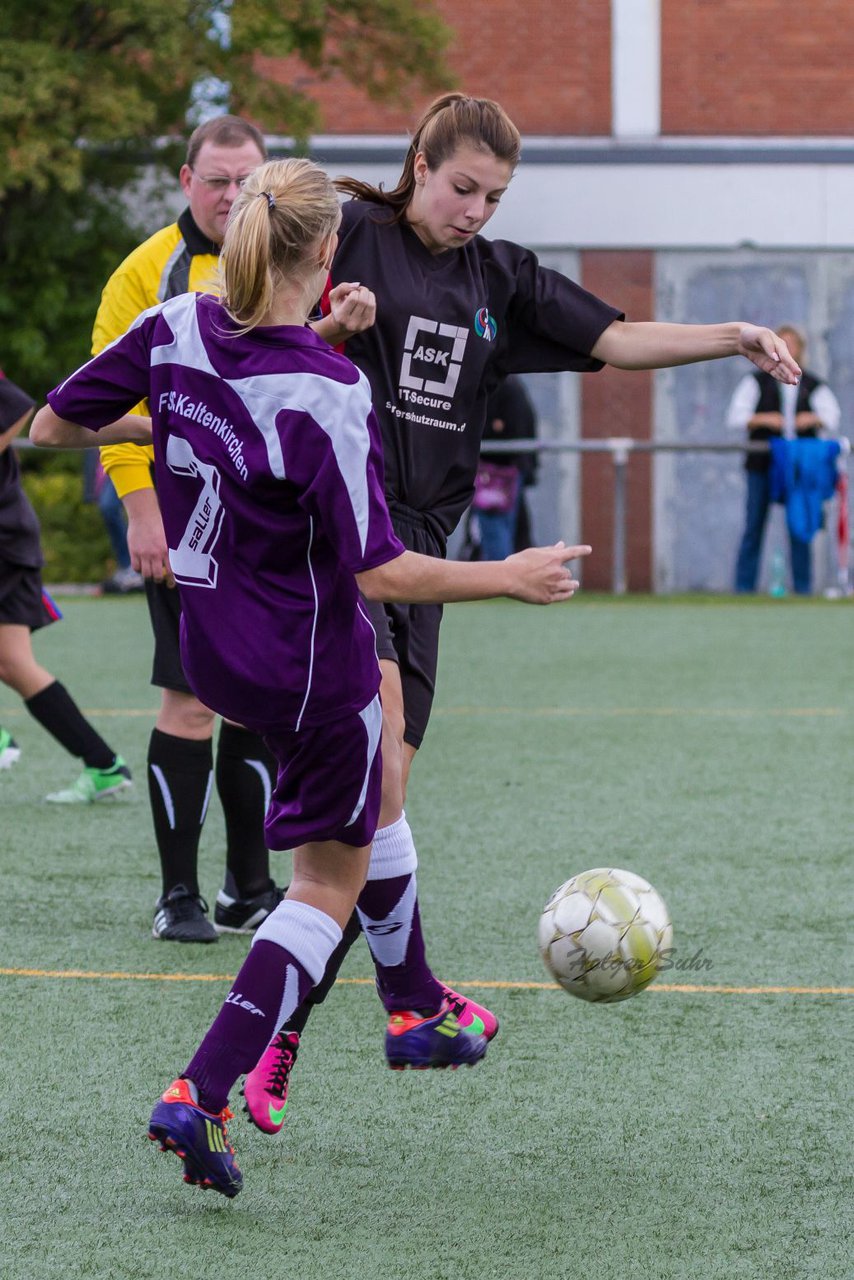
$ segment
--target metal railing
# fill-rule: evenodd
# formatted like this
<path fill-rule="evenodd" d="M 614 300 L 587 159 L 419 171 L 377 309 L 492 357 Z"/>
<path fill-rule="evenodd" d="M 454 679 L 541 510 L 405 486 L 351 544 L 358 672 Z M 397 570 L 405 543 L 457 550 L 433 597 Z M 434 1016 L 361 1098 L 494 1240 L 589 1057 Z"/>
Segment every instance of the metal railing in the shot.
<path fill-rule="evenodd" d="M 492 440 L 483 443 L 482 451 L 490 454 L 551 453 L 610 453 L 613 465 L 613 517 L 612 594 L 624 596 L 627 592 L 627 483 L 629 458 L 632 453 L 767 453 L 771 447 L 767 441 L 744 442 L 740 443 L 660 441 L 616 436 L 597 439 L 580 439 L 569 441 L 540 439 Z M 847 464 L 852 446 L 846 437 L 840 437 L 841 450 L 840 457 Z M 20 449 L 34 448 L 30 441 L 25 438 L 13 440 L 13 446 Z"/>
<path fill-rule="evenodd" d="M 544 440 L 519 440 L 489 441 L 483 444 L 483 451 L 490 454 L 549 453 L 569 452 L 582 453 L 610 453 L 613 465 L 613 517 L 612 594 L 624 596 L 627 592 L 626 556 L 627 538 L 627 481 L 629 457 L 633 453 L 766 453 L 771 449 L 768 441 L 757 441 L 737 443 L 657 441 L 614 436 L 598 439 L 585 439 L 570 441 Z M 840 457 L 846 464 L 852 446 L 846 437 L 840 437 L 842 447 Z"/>

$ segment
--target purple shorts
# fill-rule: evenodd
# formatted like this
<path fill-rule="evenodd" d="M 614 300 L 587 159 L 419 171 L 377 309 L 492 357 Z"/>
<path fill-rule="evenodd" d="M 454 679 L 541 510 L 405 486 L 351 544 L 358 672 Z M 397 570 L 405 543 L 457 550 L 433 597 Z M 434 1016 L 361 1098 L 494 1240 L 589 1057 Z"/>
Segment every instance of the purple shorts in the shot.
<path fill-rule="evenodd" d="M 380 812 L 382 769 L 381 749 L 382 713 L 379 695 L 363 710 L 319 727 L 263 734 L 266 744 L 277 760 L 278 774 L 265 822 L 266 843 L 271 850 L 289 850 L 308 842 L 333 840 L 360 848 L 372 843 Z"/>

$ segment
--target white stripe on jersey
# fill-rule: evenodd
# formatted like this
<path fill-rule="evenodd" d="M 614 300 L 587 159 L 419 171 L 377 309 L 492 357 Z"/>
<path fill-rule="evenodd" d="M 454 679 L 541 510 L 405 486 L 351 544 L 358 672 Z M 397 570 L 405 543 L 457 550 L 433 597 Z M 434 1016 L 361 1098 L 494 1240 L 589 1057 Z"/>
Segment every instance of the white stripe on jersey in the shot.
<path fill-rule="evenodd" d="M 369 500 L 366 467 L 369 448 L 367 421 L 371 408 L 371 391 L 367 378 L 360 372 L 356 383 L 348 385 L 315 373 L 283 371 L 237 379 L 222 379 L 240 398 L 251 420 L 264 439 L 270 468 L 277 480 L 286 478 L 280 438 L 276 426 L 276 418 L 282 410 L 306 413 L 328 437 L 349 496 L 363 553 L 367 542 L 369 518 Z M 205 348 L 198 324 L 197 307 L 201 294 L 186 294 L 161 305 L 174 337 L 173 342 L 152 349 L 152 365 L 176 364 L 218 377 Z"/>
<path fill-rule="evenodd" d="M 184 368 L 192 369 L 218 377 L 205 348 L 198 325 L 197 304 L 199 295 L 192 293 L 181 295 L 162 304 L 163 315 L 173 333 L 173 342 L 151 348 L 151 365 L 177 364 Z"/>
<path fill-rule="evenodd" d="M 371 391 L 367 380 L 361 372 L 357 383 L 345 384 L 318 374 L 303 372 L 283 372 L 227 381 L 241 398 L 266 442 L 271 469 L 277 478 L 286 478 L 279 437 L 275 424 L 276 415 L 284 410 L 307 413 L 329 438 L 339 471 L 346 486 L 357 527 L 362 553 L 365 549 L 368 534 L 369 500 L 366 469 L 369 446 L 367 421 L 371 408 Z"/>
<path fill-rule="evenodd" d="M 313 543 L 314 525 L 313 517 L 309 517 L 309 539 L 306 554 L 306 559 L 314 601 L 314 609 L 309 646 L 309 668 L 304 699 L 297 718 L 295 726 L 297 732 L 300 728 L 303 715 L 311 692 L 315 652 L 315 639 L 319 608 L 317 587 L 311 557 Z"/>
<path fill-rule="evenodd" d="M 381 739 L 382 725 L 382 709 L 379 694 L 370 703 L 358 713 L 365 726 L 368 737 L 365 774 L 360 795 L 355 808 L 346 826 L 352 825 L 360 815 L 363 809 L 366 798 L 371 769 Z"/>
<path fill-rule="evenodd" d="M 189 254 L 188 246 L 182 235 L 169 257 L 162 271 L 157 290 L 157 299 L 162 302 L 167 300 L 166 291 L 169 285 L 169 278 L 174 267 L 183 254 Z"/>

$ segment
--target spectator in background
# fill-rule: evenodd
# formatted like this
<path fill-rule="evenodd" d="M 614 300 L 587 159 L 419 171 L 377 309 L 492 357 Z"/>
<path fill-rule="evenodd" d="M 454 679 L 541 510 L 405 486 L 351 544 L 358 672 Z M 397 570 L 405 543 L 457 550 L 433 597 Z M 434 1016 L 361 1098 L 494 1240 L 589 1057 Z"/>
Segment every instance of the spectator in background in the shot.
<path fill-rule="evenodd" d="M 491 453 L 484 451 L 480 457 L 479 477 L 475 482 L 474 508 L 479 517 L 481 555 L 485 559 L 505 559 L 516 551 L 521 509 L 525 506 L 525 486 L 535 484 L 538 461 L 535 453 Z M 487 405 L 487 428 L 484 432 L 484 443 L 494 440 L 534 440 L 536 433 L 536 415 L 524 382 L 517 374 L 510 374 L 492 394 Z M 498 506 L 480 506 L 484 477 L 496 469 L 504 472 L 506 500 Z M 530 532 L 530 518 L 526 511 L 526 525 Z"/>
<path fill-rule="evenodd" d="M 746 431 L 750 441 L 770 440 L 776 436 L 789 439 L 815 437 L 822 433 L 834 435 L 838 432 L 841 413 L 838 401 L 826 383 L 805 368 L 797 385 L 785 385 L 759 370 L 747 374 L 736 386 L 727 412 L 726 425 L 730 431 Z M 748 452 L 745 461 L 747 484 L 746 521 L 736 563 L 735 588 L 737 593 L 755 593 L 764 534 L 771 498 L 771 452 Z M 793 587 L 796 594 L 807 595 L 811 593 L 811 563 L 810 544 L 789 533 Z M 780 327 L 779 334 L 786 342 L 793 357 L 800 365 L 806 350 L 806 336 L 797 326 L 787 324 Z"/>
<path fill-rule="evenodd" d="M 84 502 L 97 504 L 108 536 L 116 563 L 116 570 L 101 585 L 105 594 L 123 594 L 144 590 L 144 578 L 132 568 L 127 541 L 127 524 L 123 506 L 110 479 L 106 476 L 97 453 L 90 451 L 84 453 L 83 474 Z"/>
<path fill-rule="evenodd" d="M 111 796 L 131 785 L 131 774 L 124 760 L 103 740 L 83 714 L 65 687 L 34 658 L 31 633 L 62 616 L 41 585 L 42 554 L 38 519 L 21 485 L 18 461 L 11 446 L 14 439 L 26 426 L 34 405 L 32 398 L 0 373 L 0 681 L 22 697 L 25 708 L 60 745 L 83 762 L 83 771 L 71 786 L 46 796 L 51 803 L 86 804 Z M 0 725 L 0 771 L 18 762 L 22 751 L 9 731 Z"/>
<path fill-rule="evenodd" d="M 476 524 L 481 558 L 488 560 L 504 559 L 515 551 L 530 545 L 530 517 L 524 495 L 524 488 L 535 483 L 539 460 L 535 452 L 506 453 L 483 450 L 477 475 L 472 510 Z M 522 378 L 517 375 L 509 375 L 490 396 L 487 405 L 483 442 L 530 439 L 536 438 L 536 415 Z M 473 539 L 476 530 L 471 529 L 469 535 Z"/>

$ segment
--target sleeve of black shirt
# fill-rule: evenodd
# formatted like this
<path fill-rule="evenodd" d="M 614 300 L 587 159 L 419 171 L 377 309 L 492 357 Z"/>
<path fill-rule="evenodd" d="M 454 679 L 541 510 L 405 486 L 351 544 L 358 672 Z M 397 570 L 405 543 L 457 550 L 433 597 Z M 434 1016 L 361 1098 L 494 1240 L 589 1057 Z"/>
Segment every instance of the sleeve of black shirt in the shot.
<path fill-rule="evenodd" d="M 624 313 L 614 308 L 558 272 L 541 266 L 535 254 L 510 243 L 495 241 L 493 250 L 496 266 L 513 276 L 513 289 L 507 313 L 507 323 L 503 335 L 499 333 L 498 371 L 503 375 L 516 372 L 596 371 L 603 367 L 603 362 L 593 359 L 590 353 L 601 335 L 614 321 L 624 319 Z"/>
<path fill-rule="evenodd" d="M 0 372 L 0 434 L 4 433 L 35 405 L 35 401 L 25 392 Z"/>

